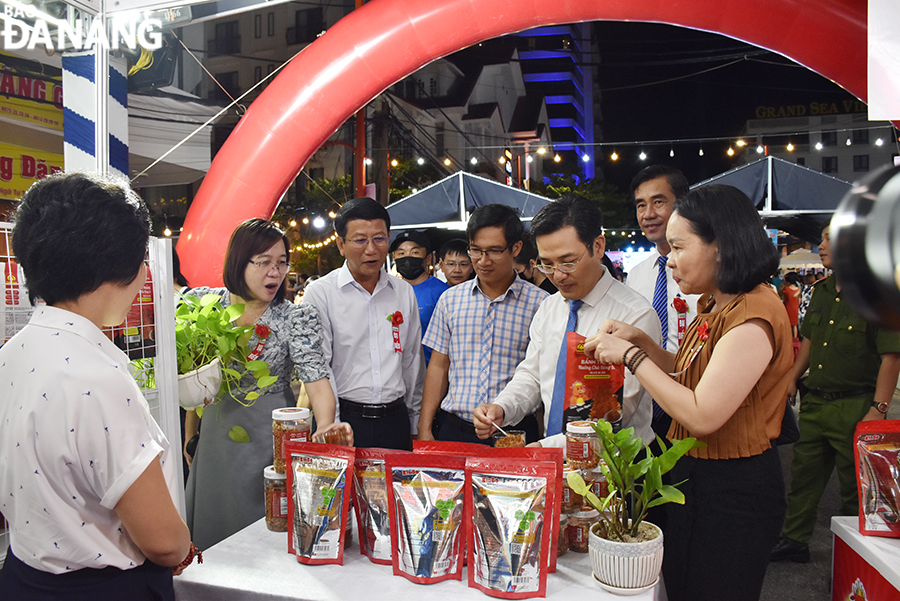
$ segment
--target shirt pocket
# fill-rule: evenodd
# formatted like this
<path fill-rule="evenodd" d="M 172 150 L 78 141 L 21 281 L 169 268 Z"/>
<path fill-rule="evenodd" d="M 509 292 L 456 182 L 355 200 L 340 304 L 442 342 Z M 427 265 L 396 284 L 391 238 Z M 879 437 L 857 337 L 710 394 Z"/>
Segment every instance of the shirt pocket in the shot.
<path fill-rule="evenodd" d="M 862 352 L 866 349 L 867 341 L 867 323 L 858 316 L 853 315 L 844 317 L 838 322 L 834 337 L 835 343 L 841 351 L 850 354 L 857 354 Z"/>

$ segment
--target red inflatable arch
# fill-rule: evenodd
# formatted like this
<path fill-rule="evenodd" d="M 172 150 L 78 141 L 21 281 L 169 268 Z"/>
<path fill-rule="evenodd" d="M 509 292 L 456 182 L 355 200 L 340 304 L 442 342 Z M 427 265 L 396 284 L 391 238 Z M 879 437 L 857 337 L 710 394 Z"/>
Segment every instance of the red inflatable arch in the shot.
<path fill-rule="evenodd" d="M 344 18 L 293 60 L 252 105 L 218 153 L 188 213 L 178 246 L 182 270 L 192 285 L 221 285 L 221 268 L 227 242 L 235 226 L 249 217 L 271 217 L 280 199 L 308 159 L 347 118 L 388 87 L 431 61 L 484 40 L 544 25 L 600 20 L 659 22 L 722 34 L 779 53 L 838 83 L 860 99 L 866 100 L 867 0 L 721 0 L 712 3 L 707 0 L 550 0 L 374 0 Z"/>

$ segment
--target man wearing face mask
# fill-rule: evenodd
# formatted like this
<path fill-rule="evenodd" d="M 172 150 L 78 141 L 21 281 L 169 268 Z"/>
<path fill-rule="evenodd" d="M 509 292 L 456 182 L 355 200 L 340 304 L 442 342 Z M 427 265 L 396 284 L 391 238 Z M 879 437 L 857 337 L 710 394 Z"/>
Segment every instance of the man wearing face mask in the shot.
<path fill-rule="evenodd" d="M 519 277 L 537 286 L 549 294 L 553 294 L 558 291 L 557 287 L 552 283 L 551 279 L 534 267 L 538 256 L 537 251 L 529 233 L 524 233 L 522 241 L 523 245 L 521 251 L 514 258 L 513 262 L 514 268 Z"/>
<path fill-rule="evenodd" d="M 401 278 L 413 286 L 418 305 L 421 325 L 423 336 L 427 328 L 439 297 L 448 289 L 449 285 L 431 275 L 433 261 L 431 244 L 426 234 L 413 230 L 406 230 L 399 233 L 390 247 L 391 258 Z M 431 356 L 431 348 L 424 347 L 424 355 L 427 366 Z"/>

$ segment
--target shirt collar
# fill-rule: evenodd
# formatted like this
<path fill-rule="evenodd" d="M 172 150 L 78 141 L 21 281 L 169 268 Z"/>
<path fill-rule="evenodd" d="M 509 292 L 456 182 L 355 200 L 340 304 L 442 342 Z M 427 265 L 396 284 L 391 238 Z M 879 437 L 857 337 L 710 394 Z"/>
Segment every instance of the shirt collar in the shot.
<path fill-rule="evenodd" d="M 127 355 L 120 349 L 99 329 L 88 319 L 75 313 L 54 306 L 37 306 L 29 324 L 38 327 L 70 332 L 87 340 L 91 345 L 99 347 L 103 352 L 126 369 L 129 362 Z"/>
<path fill-rule="evenodd" d="M 504 293 L 491 301 L 494 302 L 498 302 L 504 300 L 506 296 L 512 294 L 514 297 L 520 295 L 524 285 L 529 283 L 522 279 L 516 273 L 516 277 Z M 477 276 L 471 279 L 473 280 L 467 280 L 459 285 L 468 285 L 469 287 L 470 294 L 474 294 L 478 291 L 487 298 L 487 296 L 480 287 L 480 281 Z"/>
<path fill-rule="evenodd" d="M 337 277 L 337 282 L 339 289 L 347 285 L 354 285 L 362 290 L 362 286 L 355 279 L 349 269 L 346 261 L 339 269 Z M 379 278 L 374 291 L 376 292 L 385 286 L 394 287 L 395 283 L 393 280 L 398 279 L 389 275 L 383 268 L 379 272 Z"/>
<path fill-rule="evenodd" d="M 599 280 L 592 289 L 585 297 L 581 299 L 583 302 L 591 307 L 595 307 L 602 299 L 612 285 L 614 278 L 608 272 L 604 265 L 603 270 L 603 274 Z"/>

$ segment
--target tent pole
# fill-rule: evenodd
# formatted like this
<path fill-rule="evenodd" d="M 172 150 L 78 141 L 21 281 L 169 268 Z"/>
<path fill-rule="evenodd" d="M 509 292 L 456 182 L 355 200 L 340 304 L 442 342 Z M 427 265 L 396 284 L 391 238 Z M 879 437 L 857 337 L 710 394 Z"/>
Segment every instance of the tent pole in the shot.
<path fill-rule="evenodd" d="M 773 171 L 774 167 L 773 162 L 773 158 L 770 154 L 767 158 L 767 192 L 765 206 L 765 211 L 770 212 L 773 210 L 772 193 L 773 195 Z"/>
<path fill-rule="evenodd" d="M 463 225 L 467 223 L 466 210 L 465 194 L 464 190 L 463 171 L 458 171 L 459 187 L 459 207 L 460 221 Z"/>

